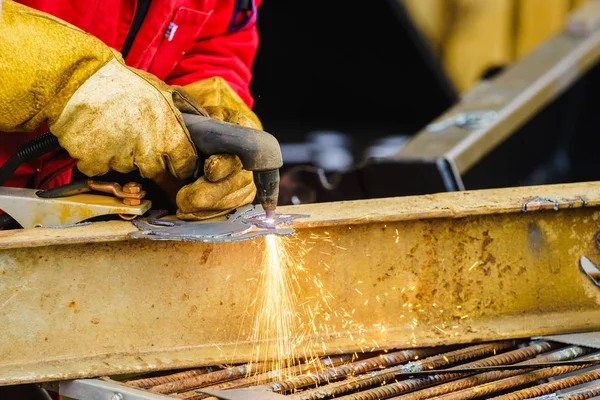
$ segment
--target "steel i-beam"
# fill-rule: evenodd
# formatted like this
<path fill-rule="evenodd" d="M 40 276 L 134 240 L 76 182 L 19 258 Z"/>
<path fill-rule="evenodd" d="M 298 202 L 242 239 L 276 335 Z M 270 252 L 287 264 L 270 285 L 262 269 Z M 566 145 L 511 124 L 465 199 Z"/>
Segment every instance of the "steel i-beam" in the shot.
<path fill-rule="evenodd" d="M 329 320 L 322 312 L 316 350 L 332 353 L 436 345 L 564 333 L 600 329 L 600 288 L 578 265 L 583 255 L 596 265 L 600 260 L 596 236 L 600 228 L 600 183 L 579 184 L 449 193 L 435 195 L 285 207 L 280 212 L 311 215 L 310 219 L 294 221 L 296 235 L 290 238 L 292 259 L 303 260 L 307 276 L 319 276 L 329 300 Z M 226 363 L 248 360 L 253 345 L 240 330 L 253 317 L 246 312 L 255 295 L 265 238 L 221 244 L 132 240 L 126 236 L 135 229 L 130 223 L 118 221 L 55 230 L 41 228 L 0 232 L 0 384 L 55 380 Z M 317 292 L 312 279 L 299 279 L 298 304 L 313 304 Z"/>

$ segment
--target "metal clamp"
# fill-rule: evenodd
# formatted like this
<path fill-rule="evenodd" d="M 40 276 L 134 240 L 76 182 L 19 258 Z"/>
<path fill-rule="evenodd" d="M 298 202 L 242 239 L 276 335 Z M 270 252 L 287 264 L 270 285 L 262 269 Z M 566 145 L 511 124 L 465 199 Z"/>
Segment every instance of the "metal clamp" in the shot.
<path fill-rule="evenodd" d="M 37 191 L 37 196 L 41 198 L 61 198 L 68 197 L 87 192 L 94 191 L 110 194 L 115 197 L 122 200 L 123 204 L 131 206 L 138 206 L 147 193 L 142 188 L 141 184 L 134 182 L 130 182 L 122 186 L 115 182 L 105 182 L 90 180 L 86 180 L 68 184 L 42 191 Z"/>
<path fill-rule="evenodd" d="M 38 195 L 39 190 L 4 187 L 0 187 L 0 209 L 12 217 L 24 228 L 43 227 L 59 227 L 71 225 L 94 217 L 111 214 L 130 215 L 142 215 L 151 207 L 151 202 L 147 200 L 141 200 L 139 205 L 125 205 L 120 199 L 108 196 L 88 194 L 79 194 L 63 198 L 43 198 Z"/>

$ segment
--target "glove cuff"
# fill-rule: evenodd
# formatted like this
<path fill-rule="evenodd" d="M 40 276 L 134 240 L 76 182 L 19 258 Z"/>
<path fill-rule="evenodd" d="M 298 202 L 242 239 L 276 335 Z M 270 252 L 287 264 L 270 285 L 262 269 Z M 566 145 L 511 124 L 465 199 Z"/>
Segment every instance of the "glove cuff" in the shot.
<path fill-rule="evenodd" d="M 205 108 L 211 118 L 263 130 L 261 122 L 257 116 L 223 78 L 217 76 L 192 83 L 182 87 L 195 98 L 201 106 Z"/>

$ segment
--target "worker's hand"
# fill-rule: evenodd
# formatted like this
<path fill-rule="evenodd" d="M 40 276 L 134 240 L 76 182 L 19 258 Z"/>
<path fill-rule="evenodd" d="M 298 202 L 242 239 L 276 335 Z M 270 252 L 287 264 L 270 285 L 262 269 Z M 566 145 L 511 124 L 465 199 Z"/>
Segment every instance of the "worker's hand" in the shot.
<path fill-rule="evenodd" d="M 78 169 L 88 176 L 102 175 L 111 170 L 126 173 L 138 168 L 142 177 L 154 179 L 168 172 L 180 180 L 191 177 L 195 169 L 197 160 L 196 152 L 179 110 L 191 113 L 202 113 L 194 100 L 182 90 L 167 85 L 150 74 L 129 68 L 114 58 L 88 79 L 70 98 L 61 114 L 50 126 L 51 132 L 58 137 L 60 143 L 78 163 Z"/>
<path fill-rule="evenodd" d="M 256 115 L 222 77 L 213 77 L 184 86 L 184 89 L 194 97 L 198 102 L 208 113 L 211 118 L 239 125 L 262 130 L 262 124 Z"/>
<path fill-rule="evenodd" d="M 0 131 L 32 131 L 45 122 L 72 157 L 78 159 L 78 169 L 90 176 L 104 174 L 111 169 L 125 173 L 139 167 L 142 176 L 153 179 L 161 185 L 174 187 L 171 179 L 189 179 L 193 174 L 197 160 L 196 151 L 183 122 L 180 111 L 207 115 L 194 100 L 180 88 L 171 87 L 149 74 L 126 67 L 119 55 L 94 37 L 59 19 L 8 0 L 4 4 L 0 29 Z M 241 164 L 235 156 L 213 156 L 205 166 L 206 176 L 183 189 L 178 199 L 181 215 L 195 219 L 224 212 L 252 201 L 255 191 L 251 173 L 242 171 Z M 213 117 L 244 125 L 261 124 L 226 84 L 215 79 L 209 91 L 204 84 L 197 85 L 194 93 L 213 109 Z"/>
<path fill-rule="evenodd" d="M 204 165 L 204 176 L 193 183 L 182 188 L 177 195 L 177 218 L 187 220 L 202 220 L 225 214 L 236 208 L 252 202 L 256 194 L 256 188 L 253 182 L 253 176 L 251 172 L 243 170 L 241 161 L 235 155 L 214 155 L 207 159 Z M 237 94 L 233 90 L 222 77 L 214 77 L 184 86 L 184 89 L 194 97 L 211 118 L 223 121 L 257 129 L 262 129 L 262 125 L 257 117 Z"/>
<path fill-rule="evenodd" d="M 169 174 L 180 180 L 191 177 L 197 162 L 196 151 L 179 111 L 198 114 L 207 114 L 197 104 L 195 99 L 180 88 L 169 86 L 150 74 L 126 67 L 119 63 L 111 61 L 89 79 L 75 94 L 67 104 L 61 116 L 51 128 L 59 138 L 61 145 L 75 158 L 79 158 L 78 169 L 89 175 L 99 175 L 110 169 L 125 173 L 138 167 L 142 176 L 154 179 L 161 185 L 169 180 Z M 238 156 L 224 154 L 209 156 L 204 165 L 204 176 L 184 187 L 177 193 L 178 215 L 179 219 L 200 220 L 224 214 L 238 207 L 252 202 L 256 193 L 252 173 L 244 170 Z M 87 130 L 87 136 L 80 133 Z"/>
<path fill-rule="evenodd" d="M 252 202 L 256 194 L 256 188 L 253 182 L 253 177 L 251 172 L 243 170 L 241 162 L 237 156 L 229 154 L 221 154 L 209 157 L 204 163 L 204 176 L 193 183 L 184 187 L 178 192 L 176 200 L 178 208 L 177 217 L 184 220 L 202 220 L 225 214 L 236 208 Z"/>
<path fill-rule="evenodd" d="M 126 67 L 119 55 L 94 37 L 52 16 L 10 1 L 4 4 L 0 30 L 0 131 L 30 131 L 46 121 L 51 131 L 72 157 L 78 160 L 78 168 L 88 176 L 103 175 L 111 169 L 125 174 L 139 167 L 142 176 L 154 179 L 169 173 L 180 179 L 191 178 L 196 166 L 197 156 L 179 110 L 204 114 L 193 98 L 177 88 L 171 87 L 149 74 Z"/>

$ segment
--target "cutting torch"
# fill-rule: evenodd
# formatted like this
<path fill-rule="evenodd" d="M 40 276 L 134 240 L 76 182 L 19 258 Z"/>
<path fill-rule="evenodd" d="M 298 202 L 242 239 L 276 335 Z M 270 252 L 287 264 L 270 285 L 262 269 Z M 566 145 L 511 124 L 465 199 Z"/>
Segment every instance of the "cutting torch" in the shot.
<path fill-rule="evenodd" d="M 283 164 L 281 151 L 278 141 L 270 134 L 263 131 L 220 121 L 207 117 L 183 113 L 183 117 L 193 142 L 199 153 L 207 155 L 222 153 L 236 154 L 240 159 L 245 169 L 253 172 L 255 184 L 257 188 L 257 197 L 265 212 L 263 222 L 275 227 L 278 220 L 275 216 L 279 192 L 279 169 Z M 18 147 L 17 153 L 0 168 L 0 186 L 4 183 L 15 171 L 22 164 L 46 153 L 60 149 L 58 139 L 49 132 Z M 72 184 L 36 193 L 39 198 L 51 198 L 69 196 L 90 191 L 89 181 Z M 0 227 L 10 222 L 10 216 L 3 214 L 4 221 L 0 221 Z"/>
<path fill-rule="evenodd" d="M 279 170 L 283 163 L 281 150 L 277 139 L 267 132 L 220 121 L 207 117 L 184 113 L 183 117 L 192 140 L 200 153 L 208 154 L 228 153 L 238 155 L 245 169 L 253 172 L 255 184 L 257 188 L 257 197 L 265 212 L 265 219 L 270 220 L 274 219 L 278 200 L 280 179 Z"/>

